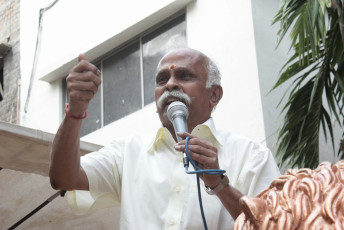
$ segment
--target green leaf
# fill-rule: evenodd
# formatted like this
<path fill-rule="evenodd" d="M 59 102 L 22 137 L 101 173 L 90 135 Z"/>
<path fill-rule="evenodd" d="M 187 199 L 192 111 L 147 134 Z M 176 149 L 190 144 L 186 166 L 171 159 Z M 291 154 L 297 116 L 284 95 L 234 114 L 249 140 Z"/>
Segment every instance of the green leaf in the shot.
<path fill-rule="evenodd" d="M 329 8 L 331 7 L 331 0 L 325 0 L 326 7 Z"/>
<path fill-rule="evenodd" d="M 337 81 L 340 91 L 344 92 L 344 82 L 343 75 L 341 75 L 336 71 L 332 71 L 332 72 L 334 76 L 336 81 Z"/>
<path fill-rule="evenodd" d="M 327 126 L 328 129 L 331 136 L 331 139 L 333 151 L 335 149 L 334 144 L 334 138 L 333 133 L 332 124 L 330 116 L 327 111 L 323 108 L 322 111 L 323 116 L 322 116 L 326 122 Z M 325 136 L 325 140 L 327 140 L 326 129 L 324 126 L 323 128 Z"/>
<path fill-rule="evenodd" d="M 326 4 L 324 0 L 318 0 L 318 5 L 319 3 L 322 12 L 325 12 L 326 6 Z"/>
<path fill-rule="evenodd" d="M 303 167 L 316 168 L 319 162 L 319 134 L 321 126 L 327 140 L 329 133 L 334 148 L 334 138 L 331 118 L 335 116 L 340 123 L 344 123 L 344 55 L 341 23 L 344 23 L 343 12 L 338 15 L 337 9 L 331 9 L 331 1 L 327 0 L 310 1 L 302 0 L 282 0 L 280 8 L 274 18 L 273 24 L 280 22 L 278 46 L 288 32 L 290 36 L 292 56 L 282 68 L 278 79 L 272 90 L 286 83 L 291 84 L 283 96 L 289 95 L 282 109 L 285 114 L 284 121 L 278 135 L 279 143 L 276 154 L 279 165 L 286 164 L 292 167 Z M 343 1 L 333 0 L 338 5 L 343 6 Z M 323 100 L 327 100 L 327 108 L 323 107 Z"/>

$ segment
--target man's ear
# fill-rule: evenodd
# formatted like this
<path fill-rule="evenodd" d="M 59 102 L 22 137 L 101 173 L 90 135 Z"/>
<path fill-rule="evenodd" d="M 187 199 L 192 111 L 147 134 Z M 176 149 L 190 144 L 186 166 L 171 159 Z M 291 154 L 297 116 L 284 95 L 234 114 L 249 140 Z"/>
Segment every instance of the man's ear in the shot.
<path fill-rule="evenodd" d="M 210 104 L 212 107 L 213 108 L 218 104 L 221 99 L 223 95 L 223 91 L 222 86 L 218 85 L 213 85 L 210 90 L 211 90 Z"/>

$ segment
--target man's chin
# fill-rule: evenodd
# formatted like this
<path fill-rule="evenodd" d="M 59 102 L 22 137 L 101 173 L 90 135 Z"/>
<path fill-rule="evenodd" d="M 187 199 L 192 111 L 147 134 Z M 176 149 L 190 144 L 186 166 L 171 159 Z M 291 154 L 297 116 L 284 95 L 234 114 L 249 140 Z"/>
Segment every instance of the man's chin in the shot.
<path fill-rule="evenodd" d="M 169 125 L 171 123 L 168 118 L 167 108 L 161 111 L 160 112 L 159 114 L 160 120 L 163 126 L 165 127 Z"/>

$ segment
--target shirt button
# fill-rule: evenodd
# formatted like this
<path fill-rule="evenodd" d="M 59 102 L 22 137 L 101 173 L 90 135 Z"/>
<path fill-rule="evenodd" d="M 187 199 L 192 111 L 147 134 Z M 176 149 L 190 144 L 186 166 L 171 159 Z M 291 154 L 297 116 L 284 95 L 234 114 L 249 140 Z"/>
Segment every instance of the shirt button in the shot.
<path fill-rule="evenodd" d="M 175 221 L 172 219 L 170 220 L 169 220 L 168 224 L 171 226 L 175 225 Z"/>
<path fill-rule="evenodd" d="M 179 192 L 180 194 L 181 188 L 181 187 L 175 187 L 174 192 L 178 194 Z"/>

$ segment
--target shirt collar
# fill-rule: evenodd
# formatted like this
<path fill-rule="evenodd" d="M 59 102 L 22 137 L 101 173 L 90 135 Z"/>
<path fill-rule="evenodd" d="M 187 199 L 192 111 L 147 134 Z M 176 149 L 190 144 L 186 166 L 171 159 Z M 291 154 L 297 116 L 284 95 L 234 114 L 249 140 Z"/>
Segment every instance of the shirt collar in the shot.
<path fill-rule="evenodd" d="M 202 124 L 198 125 L 192 130 L 191 134 L 196 136 L 202 138 L 206 139 L 216 146 L 220 147 L 222 142 L 221 138 L 216 128 L 212 117 L 210 117 L 207 121 Z M 159 128 L 156 134 L 148 148 L 148 153 L 153 153 L 156 149 L 159 143 L 163 141 L 169 142 L 171 138 L 173 140 L 171 133 L 164 127 L 160 127 L 162 128 Z"/>

